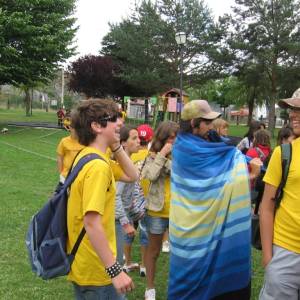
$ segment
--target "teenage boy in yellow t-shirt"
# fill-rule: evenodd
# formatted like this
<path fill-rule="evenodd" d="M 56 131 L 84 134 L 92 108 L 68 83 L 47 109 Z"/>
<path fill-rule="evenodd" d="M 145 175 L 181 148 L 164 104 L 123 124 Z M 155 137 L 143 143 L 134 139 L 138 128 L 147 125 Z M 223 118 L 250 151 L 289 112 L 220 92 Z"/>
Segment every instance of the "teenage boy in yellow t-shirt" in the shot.
<path fill-rule="evenodd" d="M 72 117 L 72 125 L 76 132 L 80 144 L 87 146 L 80 153 L 76 159 L 75 164 L 86 154 L 95 153 L 101 156 L 103 160 L 97 159 L 90 162 L 85 165 L 72 185 L 69 196 L 67 213 L 68 231 L 68 240 L 67 247 L 70 252 L 84 225 L 86 233 L 78 249 L 68 277 L 74 286 L 76 299 L 89 299 L 93 300 L 104 299 L 115 300 L 124 298 L 121 296 L 134 288 L 132 280 L 122 269 L 116 260 L 115 213 L 115 180 L 129 182 L 138 180 L 138 173 L 135 167 L 120 145 L 119 131 L 122 124 L 118 118 L 118 106 L 111 100 L 90 99 L 82 102 Z M 117 163 L 111 162 L 105 154 L 108 147 L 112 148 Z"/>
<path fill-rule="evenodd" d="M 264 178 L 265 184 L 265 188 L 260 210 L 260 226 L 262 246 L 262 263 L 265 268 L 265 282 L 260 294 L 260 300 L 299 299 L 300 283 L 300 174 L 299 170 L 300 162 L 300 90 L 296 90 L 292 98 L 281 100 L 278 105 L 282 108 L 288 108 L 292 128 L 296 138 L 292 143 L 292 158 L 282 200 L 275 216 L 275 203 L 274 199 L 276 191 L 280 183 L 282 174 L 281 157 L 281 150 L 279 146 L 275 149 L 270 161 Z"/>

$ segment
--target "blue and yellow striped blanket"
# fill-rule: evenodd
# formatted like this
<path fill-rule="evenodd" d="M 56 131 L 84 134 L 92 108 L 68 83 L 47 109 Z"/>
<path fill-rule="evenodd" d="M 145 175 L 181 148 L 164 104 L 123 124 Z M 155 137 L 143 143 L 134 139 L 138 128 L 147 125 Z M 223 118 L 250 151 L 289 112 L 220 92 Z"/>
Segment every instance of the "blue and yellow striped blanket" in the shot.
<path fill-rule="evenodd" d="M 170 240 L 171 246 L 168 300 L 208 300 L 224 293 L 244 288 L 250 283 L 250 258 L 251 250 L 250 243 L 251 229 L 250 198 L 248 172 L 244 156 L 234 146 L 229 146 L 224 143 L 211 143 L 191 134 L 179 134 L 173 147 L 172 158 L 171 188 L 170 229 Z"/>

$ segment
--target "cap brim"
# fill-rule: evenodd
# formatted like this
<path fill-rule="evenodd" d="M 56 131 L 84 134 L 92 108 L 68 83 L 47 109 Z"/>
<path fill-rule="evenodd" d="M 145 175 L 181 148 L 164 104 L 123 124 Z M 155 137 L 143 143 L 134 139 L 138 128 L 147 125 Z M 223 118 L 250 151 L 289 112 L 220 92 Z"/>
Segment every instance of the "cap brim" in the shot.
<path fill-rule="evenodd" d="M 212 112 L 209 113 L 202 116 L 201 118 L 209 120 L 213 120 L 218 118 L 222 115 L 221 113 L 212 111 Z"/>
<path fill-rule="evenodd" d="M 279 107 L 280 107 L 284 109 L 291 108 L 295 109 L 300 110 L 300 98 L 286 98 L 288 99 L 283 99 L 278 102 Z"/>

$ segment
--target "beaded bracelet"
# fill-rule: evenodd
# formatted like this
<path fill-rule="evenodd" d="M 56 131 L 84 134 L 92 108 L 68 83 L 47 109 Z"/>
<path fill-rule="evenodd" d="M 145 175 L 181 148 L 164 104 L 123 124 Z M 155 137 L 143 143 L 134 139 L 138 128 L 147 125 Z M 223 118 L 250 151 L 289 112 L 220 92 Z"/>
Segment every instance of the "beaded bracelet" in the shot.
<path fill-rule="evenodd" d="M 108 274 L 110 278 L 113 278 L 120 274 L 122 272 L 122 268 L 118 261 L 116 261 L 113 265 L 107 268 L 105 268 L 106 273 Z"/>

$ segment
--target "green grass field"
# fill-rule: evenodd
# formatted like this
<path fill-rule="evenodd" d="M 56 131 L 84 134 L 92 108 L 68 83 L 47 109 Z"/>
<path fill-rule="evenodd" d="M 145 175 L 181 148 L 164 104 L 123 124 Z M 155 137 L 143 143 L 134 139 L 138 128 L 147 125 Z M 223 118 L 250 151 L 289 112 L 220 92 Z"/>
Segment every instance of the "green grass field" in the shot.
<path fill-rule="evenodd" d="M 33 110 L 33 112 L 32 116 L 25 116 L 25 110 L 23 109 L 12 109 L 8 110 L 6 109 L 0 108 L 0 124 L 4 124 L 8 122 L 14 122 L 12 121 L 19 122 L 47 122 L 55 124 L 57 123 L 57 120 L 56 111 L 51 110 L 48 112 L 43 111 L 45 110 Z"/>
<path fill-rule="evenodd" d="M 0 220 L 1 233 L 0 254 L 1 271 L 0 276 L 0 299 L 19 300 L 62 299 L 60 300 L 73 299 L 72 286 L 63 278 L 48 281 L 44 281 L 34 276 L 29 266 L 25 244 L 25 236 L 31 216 L 38 210 L 49 197 L 57 183 L 58 177 L 56 170 L 56 147 L 59 141 L 67 132 L 58 130 L 8 127 L 9 133 L 0 135 L 0 197 L 1 201 Z M 168 273 L 168 254 L 162 253 L 158 261 L 156 281 L 158 300 L 165 300 L 166 296 Z M 260 252 L 253 251 L 252 299 L 258 299 L 258 295 L 263 279 L 263 271 L 260 265 Z M 143 299 L 145 284 L 145 279 L 139 277 L 137 272 L 133 272 L 132 275 L 136 288 L 128 297 L 129 300 Z M 230 134 L 235 135 L 241 135 L 246 131 L 245 127 L 230 127 Z M 134 261 L 139 261 L 139 247 L 136 241 L 133 247 L 133 255 Z M 0 118 L 1 122 L 0 131 L 5 124 L 0 109 Z M 42 120 L 44 116 L 37 113 L 36 119 Z M 17 119 L 21 121 L 25 118 L 16 113 Z M 54 113 L 54 123 L 56 118 Z"/>

